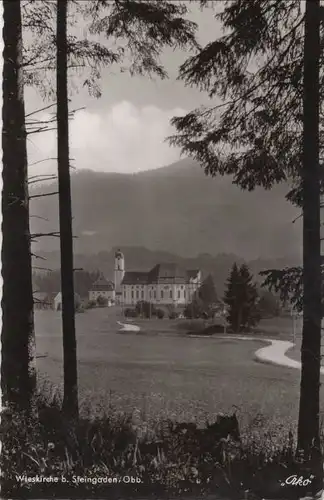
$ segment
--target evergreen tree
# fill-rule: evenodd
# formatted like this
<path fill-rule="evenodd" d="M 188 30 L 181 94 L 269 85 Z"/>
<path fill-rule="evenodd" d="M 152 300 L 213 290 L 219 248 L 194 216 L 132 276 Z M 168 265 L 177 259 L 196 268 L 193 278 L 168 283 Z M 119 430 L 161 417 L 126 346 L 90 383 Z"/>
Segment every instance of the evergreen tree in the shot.
<path fill-rule="evenodd" d="M 236 263 L 234 263 L 229 278 L 227 288 L 224 299 L 225 304 L 228 306 L 228 313 L 227 320 L 232 330 L 237 333 L 247 330 L 258 322 L 259 318 L 257 308 L 257 302 L 258 296 L 256 286 L 252 281 L 253 278 L 247 266 L 244 263 L 239 270 Z"/>
<path fill-rule="evenodd" d="M 206 307 L 210 306 L 217 302 L 217 295 L 215 286 L 213 278 L 211 275 L 208 275 L 206 279 L 205 279 L 200 287 L 198 292 L 198 296 Z"/>
<path fill-rule="evenodd" d="M 303 209 L 303 268 L 301 272 L 303 285 L 303 304 L 302 376 L 298 433 L 298 447 L 307 459 L 314 444 L 319 442 L 319 401 L 321 305 L 319 195 L 324 179 L 319 172 L 319 164 L 324 152 L 323 120 L 319 118 L 319 102 L 324 96 L 324 51 L 320 49 L 324 42 L 324 33 L 319 1 L 271 0 L 224 1 L 224 10 L 215 17 L 222 23 L 225 34 L 201 49 L 198 54 L 188 59 L 180 69 L 180 77 L 187 85 L 195 85 L 208 92 L 211 98 L 219 97 L 222 103 L 194 110 L 183 117 L 174 118 L 173 123 L 177 129 L 177 135 L 171 139 L 172 144 L 182 148 L 183 152 L 197 159 L 209 175 L 231 175 L 234 183 L 249 191 L 261 186 L 267 189 L 280 182 L 289 182 L 292 186 L 286 197 Z M 207 0 L 201 0 L 202 5 L 208 4 Z M 302 12 L 302 3 L 307 8 Z"/>
<path fill-rule="evenodd" d="M 31 257 L 31 239 L 29 225 L 29 212 L 25 112 L 22 58 L 21 2 L 6 0 L 3 4 L 3 16 L 4 20 L 3 33 L 4 46 L 3 57 L 3 100 L 2 117 L 3 121 L 2 136 L 3 161 L 2 216 L 2 270 L 3 284 L 2 307 L 2 353 L 1 374 L 3 405 L 13 405 L 17 410 L 30 411 L 33 396 L 36 386 L 35 351 Z"/>
<path fill-rule="evenodd" d="M 239 330 L 239 307 L 238 298 L 239 294 L 238 290 L 239 284 L 239 272 L 238 267 L 236 263 L 234 263 L 230 273 L 227 285 L 227 289 L 224 296 L 224 302 L 228 307 L 228 311 L 227 320 L 230 326 L 233 331 L 238 332 Z"/>
<path fill-rule="evenodd" d="M 246 330 L 254 326 L 259 322 L 260 318 L 258 307 L 258 299 L 259 299 L 257 290 L 256 285 L 253 281 L 253 276 L 250 271 L 247 265 L 243 264 L 239 270 L 240 280 L 240 292 L 241 294 L 240 299 L 242 310 L 241 321 L 242 329 Z"/>

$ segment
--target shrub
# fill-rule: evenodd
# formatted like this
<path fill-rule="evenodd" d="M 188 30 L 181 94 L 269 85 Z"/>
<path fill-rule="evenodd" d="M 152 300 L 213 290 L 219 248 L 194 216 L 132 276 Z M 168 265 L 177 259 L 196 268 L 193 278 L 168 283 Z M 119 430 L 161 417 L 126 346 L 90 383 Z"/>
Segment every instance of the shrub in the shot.
<path fill-rule="evenodd" d="M 152 316 L 156 316 L 156 310 L 153 304 L 149 302 L 145 301 L 138 301 L 135 308 L 138 314 L 145 318 L 151 318 Z"/>
<path fill-rule="evenodd" d="M 87 308 L 91 309 L 96 307 L 97 303 L 95 300 L 89 300 L 87 304 Z"/>
<path fill-rule="evenodd" d="M 126 308 L 124 311 L 124 316 L 127 317 L 134 318 L 138 317 L 138 311 L 137 313 L 136 309 Z"/>
<path fill-rule="evenodd" d="M 179 317 L 179 313 L 178 313 L 174 311 L 172 311 L 169 315 L 169 319 L 173 320 L 178 318 Z"/>
<path fill-rule="evenodd" d="M 101 307 L 107 307 L 108 303 L 108 299 L 107 298 L 102 296 L 103 295 L 99 295 L 97 298 L 97 302 L 96 300 L 98 306 Z"/>
<path fill-rule="evenodd" d="M 165 315 L 165 314 L 164 310 L 160 309 L 159 308 L 156 312 L 156 315 L 158 319 L 163 319 Z"/>

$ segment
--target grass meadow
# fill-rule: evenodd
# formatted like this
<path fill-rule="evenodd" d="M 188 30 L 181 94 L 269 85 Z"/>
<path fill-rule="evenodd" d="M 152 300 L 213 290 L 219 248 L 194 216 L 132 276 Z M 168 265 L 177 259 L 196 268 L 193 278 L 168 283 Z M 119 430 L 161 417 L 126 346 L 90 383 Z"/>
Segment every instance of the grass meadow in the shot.
<path fill-rule="evenodd" d="M 299 370 L 263 364 L 254 359 L 254 352 L 265 344 L 258 340 L 241 341 L 232 338 L 224 339 L 215 336 L 211 338 L 188 338 L 173 320 L 135 320 L 141 327 L 141 333 L 118 333 L 117 316 L 115 309 L 103 308 L 88 311 L 77 315 L 78 366 L 81 409 L 91 406 L 93 412 L 101 412 L 111 408 L 121 411 L 132 412 L 136 409 L 139 420 L 170 418 L 175 420 L 205 422 L 207 418 L 212 420 L 218 412 L 229 412 L 236 408 L 242 427 L 249 425 L 252 415 L 260 415 L 277 426 L 283 424 L 286 429 L 296 423 L 300 380 Z M 62 383 L 62 338 L 60 313 L 52 311 L 36 311 L 37 352 L 40 357 L 37 361 L 40 381 L 47 380 L 59 388 Z M 289 319 L 281 318 L 276 323 L 271 319 L 258 326 L 264 337 L 291 338 L 291 324 Z"/>

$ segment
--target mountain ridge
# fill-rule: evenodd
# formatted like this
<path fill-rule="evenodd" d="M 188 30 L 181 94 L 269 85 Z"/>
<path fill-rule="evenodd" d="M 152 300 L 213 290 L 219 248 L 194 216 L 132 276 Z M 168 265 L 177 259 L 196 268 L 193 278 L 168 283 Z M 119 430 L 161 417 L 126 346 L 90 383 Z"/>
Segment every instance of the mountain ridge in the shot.
<path fill-rule="evenodd" d="M 300 255 L 301 243 L 300 223 L 291 224 L 298 211 L 284 199 L 289 186 L 280 185 L 269 191 L 259 188 L 252 192 L 241 191 L 229 177 L 207 177 L 200 166 L 192 160 L 187 158 L 171 165 L 152 170 L 130 174 L 106 173 L 82 169 L 71 176 L 74 233 L 77 237 L 74 243 L 75 253 L 90 255 L 118 246 L 143 247 L 153 251 L 161 250 L 189 258 L 205 252 L 212 255 L 234 253 L 247 260 L 262 258 L 276 258 Z M 37 216 L 31 219 L 31 228 L 33 233 L 57 231 L 58 227 L 58 196 L 31 199 L 31 213 Z M 34 250 L 48 252 L 59 248 L 57 238 L 40 238 Z M 31 194 L 43 194 L 57 190 L 57 183 L 50 183 L 33 189 Z"/>

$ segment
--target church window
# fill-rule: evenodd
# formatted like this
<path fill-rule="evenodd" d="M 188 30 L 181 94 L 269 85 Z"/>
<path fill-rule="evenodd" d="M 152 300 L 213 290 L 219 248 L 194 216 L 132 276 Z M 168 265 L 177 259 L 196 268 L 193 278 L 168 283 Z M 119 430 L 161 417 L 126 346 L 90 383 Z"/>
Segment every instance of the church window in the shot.
<path fill-rule="evenodd" d="M 142 290 L 141 293 L 141 298 L 144 299 L 144 290 Z"/>
<path fill-rule="evenodd" d="M 181 294 L 180 290 L 178 290 L 178 299 L 180 299 L 180 296 Z"/>
<path fill-rule="evenodd" d="M 164 293 L 162 289 L 161 291 L 161 299 L 165 298 L 164 297 Z"/>
<path fill-rule="evenodd" d="M 139 296 L 139 292 L 140 291 L 136 290 L 136 297 L 138 300 Z"/>
<path fill-rule="evenodd" d="M 131 294 L 131 298 L 134 299 L 134 292 L 132 289 Z"/>
<path fill-rule="evenodd" d="M 170 290 L 170 296 L 171 300 L 173 296 L 172 294 L 172 290 Z"/>

